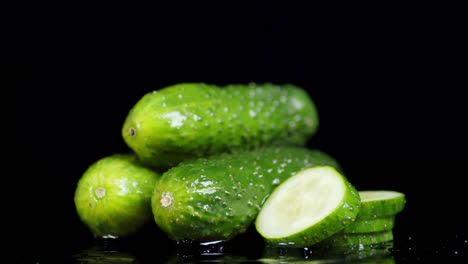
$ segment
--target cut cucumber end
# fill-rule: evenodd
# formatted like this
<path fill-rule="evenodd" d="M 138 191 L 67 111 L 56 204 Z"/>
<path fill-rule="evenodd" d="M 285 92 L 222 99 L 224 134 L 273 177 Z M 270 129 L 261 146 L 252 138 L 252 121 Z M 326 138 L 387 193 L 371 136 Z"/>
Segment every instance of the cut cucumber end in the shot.
<path fill-rule="evenodd" d="M 361 209 L 357 218 L 358 220 L 365 219 L 372 219 L 386 217 L 390 216 L 394 216 L 399 213 L 404 209 L 406 202 L 406 198 L 404 193 L 396 191 L 390 190 L 363 190 L 359 192 L 361 200 Z"/>
<path fill-rule="evenodd" d="M 318 166 L 302 170 L 285 181 L 274 190 L 261 209 L 255 222 L 256 229 L 265 239 L 269 243 L 288 244 L 297 247 L 309 246 L 322 240 L 342 229 L 348 224 L 353 222 L 360 209 L 360 198 L 357 191 L 344 176 L 334 168 L 329 166 Z"/>

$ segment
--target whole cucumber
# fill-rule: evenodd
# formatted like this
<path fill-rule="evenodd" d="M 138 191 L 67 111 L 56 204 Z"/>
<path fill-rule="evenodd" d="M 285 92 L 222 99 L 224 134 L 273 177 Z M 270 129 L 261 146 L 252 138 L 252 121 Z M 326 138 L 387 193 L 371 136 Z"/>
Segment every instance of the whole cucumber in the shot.
<path fill-rule="evenodd" d="M 182 83 L 173 85 L 145 94 L 130 110 L 123 124 L 121 133 L 125 142 L 139 157 L 141 161 L 147 165 L 165 168 L 171 167 L 184 160 L 237 149 L 252 149 L 256 147 L 268 145 L 303 145 L 316 133 L 319 123 L 317 109 L 309 94 L 303 89 L 292 84 L 278 85 L 268 83 L 260 85 L 228 85 L 223 87 L 201 83 Z"/>
<path fill-rule="evenodd" d="M 225 153 L 200 158 L 196 160 L 183 162 L 163 173 L 155 187 L 151 200 L 152 210 L 156 224 L 172 239 L 178 241 L 182 240 L 207 241 L 229 240 L 235 236 L 244 232 L 255 219 L 259 211 L 269 195 L 279 184 L 303 168 L 321 165 L 329 165 L 341 170 L 336 160 L 324 152 L 303 147 L 284 146 L 280 147 L 265 147 L 254 150 Z"/>

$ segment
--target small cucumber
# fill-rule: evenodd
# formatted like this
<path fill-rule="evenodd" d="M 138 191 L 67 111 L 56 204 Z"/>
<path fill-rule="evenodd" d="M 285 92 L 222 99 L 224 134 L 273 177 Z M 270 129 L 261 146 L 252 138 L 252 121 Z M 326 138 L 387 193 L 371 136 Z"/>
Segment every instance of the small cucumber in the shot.
<path fill-rule="evenodd" d="M 307 247 L 317 243 L 329 237 L 354 221 L 360 209 L 360 198 L 356 189 L 341 173 L 331 166 L 315 166 L 301 171 L 288 179 L 272 192 L 271 196 L 266 201 L 255 222 L 256 229 L 265 239 L 268 244 L 286 245 L 293 247 Z"/>
<path fill-rule="evenodd" d="M 319 123 L 317 109 L 311 98 L 305 90 L 295 85 L 275 85 L 268 83 L 260 85 L 228 85 L 223 87 L 201 83 L 183 83 L 173 85 L 145 94 L 130 110 L 123 124 L 121 133 L 125 142 L 139 157 L 142 162 L 151 166 L 169 168 L 184 160 L 237 149 L 243 149 L 269 145 L 304 145 L 310 137 L 316 133 Z"/>
<path fill-rule="evenodd" d="M 372 219 L 390 216 L 394 216 L 399 213 L 404 209 L 406 203 L 406 199 L 405 194 L 397 191 L 389 190 L 367 190 L 363 191 L 358 191 L 360 196 L 362 204 L 360 211 L 357 217 L 358 220 L 363 219 Z"/>
<path fill-rule="evenodd" d="M 346 226 L 340 233 L 346 233 L 350 234 L 359 233 L 366 233 L 384 231 L 392 230 L 394 226 L 395 222 L 395 216 L 387 216 L 387 217 L 367 219 L 361 219 L 360 220 L 358 216 L 355 221 Z"/>
<path fill-rule="evenodd" d="M 387 231 L 375 232 L 368 233 L 348 234 L 338 233 L 334 234 L 328 238 L 315 245 L 317 247 L 353 247 L 358 248 L 364 246 L 375 245 L 394 241 L 393 240 L 393 233 L 392 229 Z"/>
<path fill-rule="evenodd" d="M 245 232 L 255 219 L 263 204 L 272 191 L 282 182 L 292 175 L 304 168 L 321 165 L 339 166 L 335 159 L 321 151 L 308 149 L 303 147 L 282 146 L 284 147 L 265 147 L 247 151 L 241 151 L 227 152 L 197 159 L 193 161 L 186 161 L 164 172 L 155 187 L 152 199 L 152 206 L 154 218 L 157 225 L 173 240 L 215 241 L 220 240 L 228 240 L 241 233 Z"/>
<path fill-rule="evenodd" d="M 100 159 L 89 166 L 78 181 L 75 192 L 74 201 L 77 212 L 81 220 L 89 229 L 96 238 L 111 238 L 126 237 L 134 234 L 144 225 L 151 221 L 152 217 L 151 206 L 151 196 L 155 183 L 161 174 L 141 165 L 134 154 L 118 154 L 110 155 Z"/>

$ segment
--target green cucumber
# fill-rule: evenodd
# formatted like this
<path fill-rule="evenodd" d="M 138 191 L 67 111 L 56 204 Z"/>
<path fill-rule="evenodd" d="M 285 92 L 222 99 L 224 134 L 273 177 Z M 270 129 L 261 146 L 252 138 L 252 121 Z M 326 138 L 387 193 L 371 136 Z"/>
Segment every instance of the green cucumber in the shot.
<path fill-rule="evenodd" d="M 334 234 L 326 239 L 313 246 L 320 247 L 346 247 L 359 248 L 364 246 L 375 245 L 386 243 L 393 242 L 393 233 L 392 229 L 387 231 L 364 233 L 351 234 L 343 233 L 338 233 Z"/>
<path fill-rule="evenodd" d="M 222 240 L 228 240 L 241 233 L 245 232 L 254 220 L 266 199 L 279 184 L 292 175 L 304 168 L 321 165 L 330 165 L 339 168 L 339 164 L 329 155 L 323 152 L 302 147 L 285 146 L 281 147 L 265 147 L 247 151 L 241 151 L 227 152 L 197 159 L 193 161 L 185 161 L 163 173 L 155 188 L 152 199 L 152 208 L 155 221 L 160 228 L 173 240 L 215 241 Z"/>
<path fill-rule="evenodd" d="M 360 209 L 360 198 L 358 192 L 342 173 L 329 166 L 316 166 L 302 170 L 282 183 L 279 187 L 275 189 L 266 201 L 255 222 L 258 233 L 270 244 L 287 245 L 293 247 L 306 247 L 317 243 L 329 237 L 354 221 Z"/>
<path fill-rule="evenodd" d="M 104 157 L 98 160 L 89 166 L 78 181 L 75 192 L 74 199 L 76 210 L 81 220 L 89 229 L 96 238 L 111 238 L 126 237 L 134 234 L 144 225 L 150 222 L 152 218 L 151 205 L 151 196 L 156 182 L 161 174 L 140 164 L 135 155 L 119 153 Z"/>
<path fill-rule="evenodd" d="M 142 162 L 150 166 L 170 168 L 181 161 L 237 149 L 250 149 L 256 147 L 270 145 L 304 145 L 316 132 L 318 128 L 318 114 L 315 104 L 305 90 L 295 85 L 275 85 L 268 83 L 261 85 L 228 85 L 223 87 L 201 83 L 182 83 L 169 86 L 146 94 L 136 102 L 129 112 L 122 127 L 122 136 L 127 145 L 137 154 Z"/>
<path fill-rule="evenodd" d="M 404 209 L 406 202 L 406 198 L 404 193 L 396 191 L 390 190 L 365 190 L 359 192 L 362 204 L 360 211 L 357 218 L 358 220 L 363 219 L 372 219 L 390 216 L 394 216 L 399 213 Z"/>
<path fill-rule="evenodd" d="M 342 230 L 339 232 L 344 233 L 352 234 L 357 233 L 366 233 L 384 231 L 392 230 L 394 226 L 395 222 L 395 216 L 389 216 L 380 218 L 364 219 L 359 219 L 359 215 L 354 222 L 348 225 Z"/>

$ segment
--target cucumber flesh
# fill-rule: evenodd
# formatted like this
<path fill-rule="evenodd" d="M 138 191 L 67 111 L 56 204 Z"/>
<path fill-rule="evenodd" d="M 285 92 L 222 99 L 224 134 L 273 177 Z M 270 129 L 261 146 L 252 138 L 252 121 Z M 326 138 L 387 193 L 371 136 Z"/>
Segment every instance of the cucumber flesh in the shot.
<path fill-rule="evenodd" d="M 356 233 L 365 233 L 385 231 L 392 230 L 394 226 L 395 222 L 395 216 L 388 216 L 390 217 L 385 217 L 373 219 L 357 219 L 352 223 L 348 225 L 340 232 L 343 233 L 353 234 Z"/>
<path fill-rule="evenodd" d="M 372 219 L 384 217 L 389 216 L 393 216 L 399 213 L 404 209 L 406 202 L 406 198 L 404 193 L 396 191 L 390 190 L 366 190 L 362 191 L 358 191 L 361 199 L 361 208 L 356 220 L 365 219 Z"/>
<path fill-rule="evenodd" d="M 268 244 L 282 244 L 294 247 L 306 247 L 314 244 L 341 230 L 347 225 L 353 222 L 359 211 L 360 205 L 360 199 L 358 193 L 345 176 L 334 168 L 329 166 L 320 166 L 304 169 L 285 181 L 273 191 L 258 214 L 255 224 L 257 230 L 265 239 Z"/>

